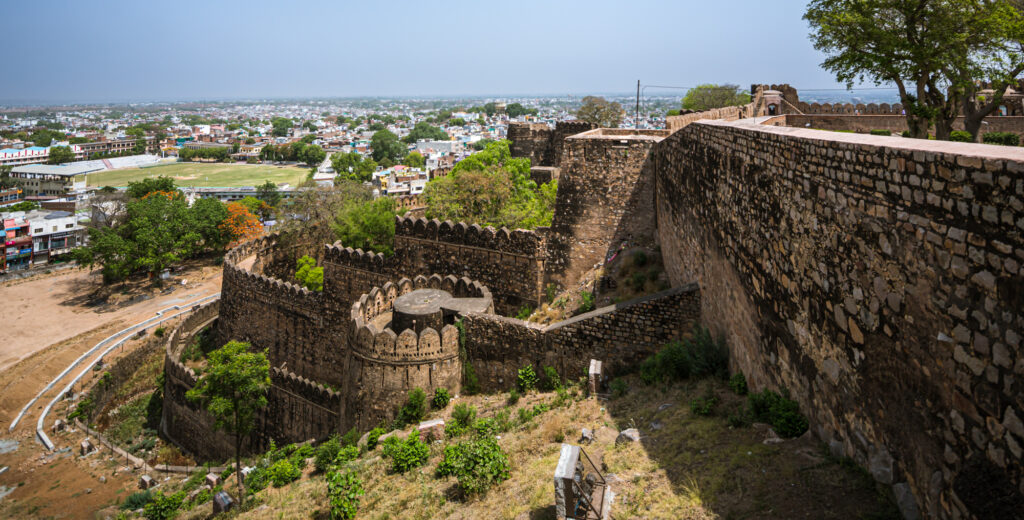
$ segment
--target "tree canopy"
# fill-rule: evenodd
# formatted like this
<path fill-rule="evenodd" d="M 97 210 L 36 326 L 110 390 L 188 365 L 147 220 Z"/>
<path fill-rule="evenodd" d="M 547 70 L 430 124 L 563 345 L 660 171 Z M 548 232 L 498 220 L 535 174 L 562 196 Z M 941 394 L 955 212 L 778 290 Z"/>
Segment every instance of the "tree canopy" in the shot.
<path fill-rule="evenodd" d="M 406 155 L 407 147 L 398 138 L 395 134 L 386 129 L 375 132 L 371 139 L 372 156 L 374 160 L 379 162 L 385 159 L 393 161 L 399 161 Z"/>
<path fill-rule="evenodd" d="M 702 111 L 731 106 L 740 106 L 750 103 L 751 99 L 750 94 L 742 91 L 738 85 L 728 84 L 703 84 L 688 90 L 682 101 L 681 105 L 684 110 Z"/>
<path fill-rule="evenodd" d="M 360 248 L 366 251 L 372 251 L 382 253 L 390 257 L 394 252 L 393 248 L 395 229 L 396 205 L 394 198 L 385 196 L 366 202 L 349 204 L 339 212 L 333 224 L 333 228 L 338 240 L 347 247 Z"/>
<path fill-rule="evenodd" d="M 76 156 L 69 146 L 54 146 L 49 149 L 48 160 L 48 164 L 61 164 L 74 161 Z"/>
<path fill-rule="evenodd" d="M 337 174 L 336 178 L 336 182 L 347 180 L 352 180 L 360 182 L 365 182 L 371 180 L 373 172 L 376 170 L 377 164 L 374 160 L 369 158 L 365 159 L 357 152 L 351 152 L 347 154 L 337 153 L 331 156 L 332 166 Z"/>
<path fill-rule="evenodd" d="M 509 151 L 509 142 L 503 140 L 490 143 L 482 150 L 460 161 L 447 176 L 429 181 L 423 194 L 427 207 L 427 217 L 514 229 L 519 228 L 533 228 L 550 225 L 553 215 L 557 181 L 538 186 L 529 178 L 530 160 L 523 158 L 511 158 Z"/>
<path fill-rule="evenodd" d="M 271 120 L 272 130 L 272 136 L 283 137 L 287 136 L 293 124 L 292 119 L 281 117 L 275 117 Z"/>
<path fill-rule="evenodd" d="M 997 107 L 1006 86 L 1024 70 L 1024 20 L 1019 3 L 983 0 L 812 0 L 804 17 L 810 23 L 813 46 L 828 56 L 821 65 L 850 87 L 857 82 L 891 83 L 897 85 L 912 137 L 927 138 L 930 124 L 934 124 L 937 139 L 948 139 L 955 119 L 962 109 L 973 127 L 975 138 L 982 118 Z M 996 86 L 994 99 L 979 103 L 977 99 L 978 81 L 992 81 Z"/>
<path fill-rule="evenodd" d="M 576 111 L 576 117 L 580 120 L 596 124 L 603 128 L 617 128 L 622 122 L 624 111 L 621 105 L 616 102 L 609 102 L 602 97 L 588 96 L 583 98 L 581 107 Z"/>
<path fill-rule="evenodd" d="M 401 163 L 411 168 L 423 168 L 425 165 L 425 159 L 421 153 L 415 150 L 413 150 L 407 154 L 405 158 L 404 158 Z"/>
<path fill-rule="evenodd" d="M 429 124 L 429 123 L 422 121 L 416 124 L 409 134 L 402 138 L 402 141 L 408 144 L 414 143 L 421 139 L 432 140 L 441 140 L 445 141 L 450 140 L 449 135 L 442 129 Z"/>

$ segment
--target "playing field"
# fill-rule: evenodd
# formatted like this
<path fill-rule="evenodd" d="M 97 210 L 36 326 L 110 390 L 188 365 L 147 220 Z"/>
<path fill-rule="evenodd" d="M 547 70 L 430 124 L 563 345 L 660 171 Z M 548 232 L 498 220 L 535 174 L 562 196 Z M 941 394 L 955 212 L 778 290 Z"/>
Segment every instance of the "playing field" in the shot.
<path fill-rule="evenodd" d="M 151 167 L 111 170 L 87 174 L 87 186 L 104 186 L 125 187 L 130 182 L 152 177 L 165 176 L 174 178 L 177 185 L 181 187 L 220 187 L 257 186 L 269 180 L 278 185 L 285 184 L 296 186 L 305 180 L 309 170 L 292 166 L 283 166 L 213 163 L 171 163 Z"/>

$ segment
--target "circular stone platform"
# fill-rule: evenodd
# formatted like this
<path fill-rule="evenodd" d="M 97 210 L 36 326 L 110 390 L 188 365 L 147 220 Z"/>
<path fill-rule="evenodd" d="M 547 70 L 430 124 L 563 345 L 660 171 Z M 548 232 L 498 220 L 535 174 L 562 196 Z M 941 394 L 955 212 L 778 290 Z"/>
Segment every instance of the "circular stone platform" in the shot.
<path fill-rule="evenodd" d="M 443 328 L 444 320 L 444 314 L 442 306 L 454 299 L 449 292 L 438 289 L 419 289 L 398 297 L 393 301 L 392 329 L 399 333 L 407 329 L 413 329 L 417 334 L 426 328 L 432 328 L 439 331 Z"/>

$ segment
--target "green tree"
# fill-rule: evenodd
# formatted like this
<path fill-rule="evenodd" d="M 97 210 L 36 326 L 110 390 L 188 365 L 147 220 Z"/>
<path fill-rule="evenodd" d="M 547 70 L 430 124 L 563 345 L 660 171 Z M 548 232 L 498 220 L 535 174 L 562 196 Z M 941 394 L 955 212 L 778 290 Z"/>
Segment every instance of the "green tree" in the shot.
<path fill-rule="evenodd" d="M 194 224 L 194 229 L 199 235 L 205 248 L 216 251 L 224 249 L 229 243 L 231 238 L 221 227 L 222 222 L 228 217 L 228 211 L 225 204 L 214 198 L 200 198 L 194 202 L 191 208 Z"/>
<path fill-rule="evenodd" d="M 741 90 L 739 86 L 730 84 L 702 84 L 687 91 L 682 101 L 682 108 L 687 110 L 702 111 L 731 106 L 740 106 L 750 103 L 751 99 L 749 94 Z"/>
<path fill-rule="evenodd" d="M 421 139 L 432 140 L 441 140 L 445 141 L 450 140 L 450 136 L 445 131 L 426 122 L 422 121 L 416 124 L 409 134 L 402 138 L 402 141 L 408 144 L 414 143 Z"/>
<path fill-rule="evenodd" d="M 250 434 L 255 425 L 258 412 L 267 406 L 267 396 L 271 383 L 269 375 L 269 363 L 265 352 L 250 352 L 250 344 L 232 341 L 211 352 L 208 357 L 206 370 L 193 388 L 187 392 L 187 398 L 205 407 L 215 419 L 214 428 L 234 435 L 235 449 L 236 475 L 241 475 L 240 455 L 243 439 Z M 238 477 L 240 502 L 244 503 L 245 493 L 243 479 Z"/>
<path fill-rule="evenodd" d="M 616 102 L 609 102 L 602 97 L 588 96 L 583 98 L 581 107 L 576 111 L 576 117 L 581 120 L 595 124 L 603 128 L 617 128 L 623 119 L 624 111 L 621 105 Z"/>
<path fill-rule="evenodd" d="M 312 291 L 322 291 L 323 287 L 324 275 L 323 267 L 317 267 L 315 258 L 305 255 L 297 260 L 297 268 L 295 274 L 296 280 L 304 287 Z"/>
<path fill-rule="evenodd" d="M 278 137 L 283 137 L 287 136 L 293 124 L 292 119 L 281 117 L 276 117 L 271 120 L 272 130 L 272 135 Z"/>
<path fill-rule="evenodd" d="M 54 146 L 49 149 L 48 162 L 50 164 L 61 164 L 74 161 L 76 156 L 69 146 Z"/>
<path fill-rule="evenodd" d="M 257 187 L 257 197 L 271 207 L 277 207 L 280 202 L 282 197 L 281 193 L 277 189 L 277 185 L 269 180 L 267 180 L 261 185 Z"/>
<path fill-rule="evenodd" d="M 512 103 L 506 106 L 506 113 L 510 118 L 514 118 L 523 115 L 536 115 L 539 111 L 536 109 L 528 109 L 524 107 L 519 103 Z"/>
<path fill-rule="evenodd" d="M 412 168 L 423 168 L 425 165 L 425 159 L 421 153 L 413 149 L 402 161 L 402 165 L 403 164 Z"/>
<path fill-rule="evenodd" d="M 396 204 L 394 199 L 390 197 L 381 197 L 374 200 L 358 204 L 347 205 L 337 216 L 332 226 L 336 236 L 345 246 L 355 248 L 382 253 L 388 256 L 392 255 L 395 230 Z"/>
<path fill-rule="evenodd" d="M 394 161 L 400 160 L 405 156 L 407 148 L 398 138 L 395 134 L 386 129 L 375 132 L 371 139 L 372 156 L 375 161 L 380 161 L 387 159 Z"/>
<path fill-rule="evenodd" d="M 311 168 L 317 168 L 326 158 L 326 153 L 319 145 L 309 145 L 302 149 L 300 160 Z"/>
<path fill-rule="evenodd" d="M 173 178 L 164 176 L 160 176 L 155 178 L 145 178 L 139 181 L 135 181 L 129 182 L 126 193 L 132 198 L 139 199 L 153 192 L 176 192 L 178 191 Z"/>
<path fill-rule="evenodd" d="M 72 257 L 80 266 L 89 267 L 96 265 L 101 265 L 104 282 L 108 283 L 125 279 L 133 270 L 133 250 L 132 245 L 113 229 L 106 228 L 102 229 L 90 228 L 88 232 L 90 245 L 72 250 Z"/>
<path fill-rule="evenodd" d="M 822 65 L 850 88 L 856 82 L 870 81 L 879 84 L 896 84 L 906 114 L 910 135 L 917 138 L 927 138 L 930 124 L 934 122 L 937 139 L 948 139 L 953 121 L 962 109 L 976 119 L 978 127 L 989 107 L 977 101 L 975 80 L 991 79 L 1000 84 L 1022 72 L 1021 43 L 1024 39 L 1024 23 L 1019 6 L 1008 2 L 973 0 L 812 0 L 803 18 L 809 22 L 814 47 L 828 56 Z"/>

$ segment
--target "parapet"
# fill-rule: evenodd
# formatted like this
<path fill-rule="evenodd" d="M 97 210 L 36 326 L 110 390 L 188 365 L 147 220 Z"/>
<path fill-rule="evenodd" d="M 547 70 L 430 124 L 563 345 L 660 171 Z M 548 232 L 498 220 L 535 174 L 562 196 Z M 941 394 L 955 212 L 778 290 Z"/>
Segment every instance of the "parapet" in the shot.
<path fill-rule="evenodd" d="M 533 256 L 542 250 L 544 237 L 536 231 L 519 229 L 511 231 L 504 227 L 497 229 L 489 226 L 483 227 L 478 224 L 454 223 L 450 221 L 429 220 L 421 218 L 396 217 L 396 237 L 407 237 L 486 249 L 513 254 Z"/>
<path fill-rule="evenodd" d="M 275 367 L 271 369 L 271 377 L 273 385 L 286 390 L 297 396 L 330 409 L 336 409 L 341 401 L 341 394 L 320 384 L 302 377 L 284 368 Z"/>
<path fill-rule="evenodd" d="M 271 234 L 246 242 L 230 250 L 224 257 L 224 278 L 246 279 L 254 285 L 263 287 L 291 298 L 313 298 L 317 294 L 305 288 L 293 283 L 264 275 L 258 267 L 263 257 L 277 246 L 282 236 L 279 232 Z M 245 261 L 256 255 L 251 267 L 245 267 Z"/>

